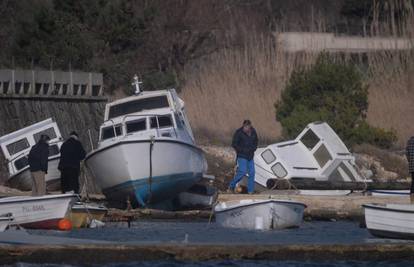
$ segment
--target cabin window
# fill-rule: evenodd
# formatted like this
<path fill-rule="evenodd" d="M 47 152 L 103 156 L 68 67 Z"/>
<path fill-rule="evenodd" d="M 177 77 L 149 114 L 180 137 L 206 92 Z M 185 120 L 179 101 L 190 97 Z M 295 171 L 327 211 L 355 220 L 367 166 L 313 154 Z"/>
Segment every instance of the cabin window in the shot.
<path fill-rule="evenodd" d="M 323 168 L 328 161 L 332 160 L 332 158 L 329 152 L 324 144 L 323 144 L 315 151 L 314 156 L 320 167 Z"/>
<path fill-rule="evenodd" d="M 14 161 L 14 165 L 15 167 L 18 171 L 24 168 L 29 165 L 28 161 L 28 157 L 24 156 L 25 157 L 22 157 Z"/>
<path fill-rule="evenodd" d="M 287 175 L 287 171 L 286 170 L 281 163 L 277 162 L 279 163 L 274 164 L 271 169 L 272 169 L 273 173 L 279 178 L 283 178 Z"/>
<path fill-rule="evenodd" d="M 121 116 L 127 114 L 129 114 L 143 111 L 144 110 L 149 110 L 169 107 L 168 99 L 166 95 L 162 95 L 164 96 L 159 96 L 140 99 L 123 103 L 116 105 L 110 107 L 108 119 Z"/>
<path fill-rule="evenodd" d="M 126 127 L 127 133 L 131 133 L 135 132 L 142 131 L 146 130 L 146 121 L 145 119 L 141 119 L 141 120 L 130 121 L 126 123 Z"/>
<path fill-rule="evenodd" d="M 269 164 L 275 161 L 276 159 L 276 157 L 270 149 L 266 149 L 261 155 L 264 160 L 267 164 Z"/>
<path fill-rule="evenodd" d="M 20 140 L 19 140 L 10 144 L 9 144 L 6 146 L 8 151 L 10 155 L 13 155 L 18 153 L 30 147 L 28 140 L 25 138 Z"/>
<path fill-rule="evenodd" d="M 36 143 L 40 140 L 40 136 L 43 135 L 47 135 L 51 138 L 49 139 L 53 139 L 57 137 L 56 133 L 53 127 L 47 129 L 37 133 L 33 135 L 34 139 Z"/>
<path fill-rule="evenodd" d="M 173 123 L 171 115 L 162 115 L 164 116 L 151 117 L 150 122 L 151 129 L 152 128 L 159 128 L 157 127 L 162 128 L 173 127 Z M 158 119 L 158 125 L 157 123 L 157 117 Z"/>
<path fill-rule="evenodd" d="M 316 134 L 310 129 L 301 137 L 303 138 L 300 139 L 303 144 L 310 150 L 312 150 L 315 146 L 320 140 Z"/>
<path fill-rule="evenodd" d="M 49 157 L 56 155 L 60 153 L 58 145 L 53 145 L 49 146 Z"/>
<path fill-rule="evenodd" d="M 102 137 L 101 139 L 103 140 L 115 137 L 115 133 L 116 131 L 116 136 L 118 136 L 122 135 L 122 129 L 121 125 L 117 125 L 114 127 L 112 126 L 107 127 L 102 129 Z M 114 130 L 115 127 L 115 131 Z"/>

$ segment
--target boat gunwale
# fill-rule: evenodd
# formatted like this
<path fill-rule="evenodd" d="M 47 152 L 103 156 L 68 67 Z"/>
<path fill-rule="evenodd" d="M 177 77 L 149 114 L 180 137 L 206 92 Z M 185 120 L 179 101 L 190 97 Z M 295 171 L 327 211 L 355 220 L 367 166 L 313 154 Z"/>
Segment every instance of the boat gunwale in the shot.
<path fill-rule="evenodd" d="M 254 202 L 244 203 L 240 203 L 237 205 L 231 207 L 227 207 L 221 210 L 216 210 L 216 207 L 220 204 L 217 204 L 214 208 L 214 212 L 217 213 L 225 212 L 236 209 L 244 207 L 255 206 L 260 204 L 274 203 L 278 203 L 289 204 L 300 205 L 304 207 L 304 209 L 307 208 L 307 205 L 303 203 L 295 201 L 284 200 L 268 199 L 270 200 L 252 201 Z"/>
<path fill-rule="evenodd" d="M 132 143 L 149 143 L 154 142 L 154 144 L 158 142 L 163 143 L 176 143 L 188 146 L 204 154 L 204 151 L 200 148 L 194 144 L 192 144 L 178 140 L 174 139 L 160 139 L 154 138 L 156 139 L 149 139 L 129 140 L 118 140 L 113 144 L 100 148 L 94 150 L 87 154 L 85 158 L 85 162 L 91 158 L 93 156 L 98 153 L 103 152 L 108 149 L 121 145 Z"/>
<path fill-rule="evenodd" d="M 77 199 L 80 197 L 76 194 L 57 194 L 53 195 L 35 196 L 16 196 L 10 197 L 0 198 L 0 208 L 2 204 L 8 204 L 22 202 L 23 202 L 44 201 L 57 199 L 66 198 L 72 198 Z M 7 200 L 10 199 L 9 201 Z"/>
<path fill-rule="evenodd" d="M 414 209 L 412 210 L 405 210 L 394 208 L 389 208 L 386 206 L 379 206 L 381 205 L 377 203 L 373 203 L 371 204 L 363 204 L 362 207 L 366 208 L 364 209 L 369 209 L 385 211 L 395 212 L 408 213 L 414 214 Z M 409 204 L 396 204 L 399 205 L 411 205 Z"/>

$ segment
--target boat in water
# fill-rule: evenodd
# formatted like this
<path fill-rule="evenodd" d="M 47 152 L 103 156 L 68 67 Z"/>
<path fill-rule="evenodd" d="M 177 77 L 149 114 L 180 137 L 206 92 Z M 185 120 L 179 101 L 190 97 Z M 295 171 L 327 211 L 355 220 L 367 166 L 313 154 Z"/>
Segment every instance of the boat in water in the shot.
<path fill-rule="evenodd" d="M 38 141 L 41 135 L 45 134 L 50 137 L 49 148 L 49 153 L 48 172 L 45 178 L 48 190 L 53 191 L 60 189 L 60 172 L 58 169 L 58 165 L 60 158 L 60 148 L 63 142 L 61 134 L 56 122 L 51 118 L 45 120 L 0 137 L 0 146 L 4 156 L 7 161 L 9 176 L 7 183 L 9 186 L 23 191 L 30 191 L 32 188 L 32 179 L 29 167 L 28 156 L 30 150 Z"/>
<path fill-rule="evenodd" d="M 174 89 L 140 92 L 138 78 L 134 76 L 136 91 L 134 96 L 115 101 L 106 105 L 104 121 L 100 128 L 98 147 L 87 155 L 85 161 L 96 181 L 109 201 L 123 206 L 127 203 L 141 207 L 173 198 L 179 193 L 185 191 L 201 179 L 203 174 L 207 170 L 207 165 L 203 151 L 196 145 L 192 131 L 184 109 L 184 103 L 178 96 Z"/>
<path fill-rule="evenodd" d="M 271 189 L 275 188 L 280 180 L 300 179 L 307 180 L 333 182 L 371 182 L 360 175 L 357 171 L 355 163 L 355 158 L 332 128 L 326 122 L 314 122 L 307 125 L 303 131 L 294 140 L 277 143 L 256 150 L 254 158 L 256 170 L 255 182 L 261 188 L 266 188 Z"/>
<path fill-rule="evenodd" d="M 364 209 L 366 226 L 370 233 L 375 236 L 385 238 L 407 239 L 414 240 L 414 204 L 365 204 L 362 205 Z"/>
<path fill-rule="evenodd" d="M 215 220 L 219 225 L 224 227 L 248 229 L 265 230 L 291 228 L 299 227 L 303 220 L 303 215 L 306 205 L 300 202 L 272 199 L 264 200 L 242 199 L 244 200 L 235 201 L 221 202 L 214 207 Z"/>
<path fill-rule="evenodd" d="M 67 217 L 71 222 L 73 228 L 82 228 L 91 227 L 93 221 L 102 221 L 108 211 L 108 209 L 102 205 L 99 205 L 91 203 L 80 202 L 76 202 L 71 206 L 70 211 Z"/>
<path fill-rule="evenodd" d="M 0 211 L 3 213 L 10 213 L 13 215 L 13 219 L 8 225 L 17 225 L 25 228 L 40 229 L 58 229 L 59 221 L 65 217 L 71 206 L 78 198 L 78 196 L 74 194 L 59 194 L 57 195 L 33 196 L 19 196 L 0 198 Z"/>
<path fill-rule="evenodd" d="M 398 197 L 402 196 L 406 196 L 409 197 L 410 195 L 410 190 L 408 189 L 406 190 L 369 190 L 372 196 L 387 196 L 385 197 L 393 196 Z"/>

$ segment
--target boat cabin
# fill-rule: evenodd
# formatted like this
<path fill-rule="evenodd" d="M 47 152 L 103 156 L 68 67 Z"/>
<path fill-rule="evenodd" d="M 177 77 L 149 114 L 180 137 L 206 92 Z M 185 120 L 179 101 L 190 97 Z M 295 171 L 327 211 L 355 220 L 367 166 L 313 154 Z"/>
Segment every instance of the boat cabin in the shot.
<path fill-rule="evenodd" d="M 260 148 L 255 152 L 256 176 L 256 182 L 266 187 L 268 179 L 275 179 L 309 178 L 322 181 L 362 181 L 363 179 L 357 172 L 355 168 L 355 159 L 339 137 L 327 123 L 323 122 L 315 122 L 307 125 L 305 129 L 294 140 L 273 144 L 264 148 Z"/>
<path fill-rule="evenodd" d="M 101 144 L 111 140 L 128 137 L 138 138 L 159 137 L 183 139 L 189 142 L 193 143 L 194 139 L 189 122 L 184 110 L 184 103 L 178 96 L 174 89 L 155 91 L 141 92 L 137 95 L 129 97 L 107 104 L 105 110 L 105 121 L 101 126 L 99 139 Z"/>
<path fill-rule="evenodd" d="M 10 177 L 28 167 L 28 155 L 32 146 L 36 144 L 40 138 L 41 135 L 45 134 L 50 137 L 49 154 L 49 158 L 58 156 L 60 153 L 60 147 L 62 143 L 62 137 L 56 122 L 51 118 L 45 120 L 0 137 L 0 146 L 7 163 Z"/>

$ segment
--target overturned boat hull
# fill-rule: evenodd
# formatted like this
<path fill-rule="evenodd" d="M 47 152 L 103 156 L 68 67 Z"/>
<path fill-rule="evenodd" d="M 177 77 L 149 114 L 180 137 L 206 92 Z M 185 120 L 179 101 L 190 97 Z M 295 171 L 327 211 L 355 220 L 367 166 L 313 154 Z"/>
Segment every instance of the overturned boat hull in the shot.
<path fill-rule="evenodd" d="M 364 204 L 365 219 L 367 228 L 372 235 L 379 237 L 386 238 L 407 239 L 414 240 L 414 204 Z"/>
<path fill-rule="evenodd" d="M 48 192 L 49 191 L 56 191 L 60 190 L 60 178 L 61 174 L 58 168 L 60 157 L 56 157 L 54 158 L 50 158 L 48 164 L 48 172 L 45 177 Z M 18 189 L 22 191 L 28 191 L 32 190 L 32 178 L 31 173 L 28 166 L 26 168 L 17 173 L 9 178 L 7 182 L 10 187 Z"/>
<path fill-rule="evenodd" d="M 63 194 L 59 195 L 49 195 L 34 197 L 25 196 L 9 197 L 0 199 L 0 208 L 1 212 L 12 213 L 14 220 L 10 222 L 10 225 L 18 225 L 26 228 L 41 229 L 58 229 L 58 222 L 65 217 L 72 203 L 77 200 L 77 195 L 73 194 Z"/>
<path fill-rule="evenodd" d="M 224 202 L 216 205 L 214 209 L 215 213 L 216 223 L 224 227 L 248 229 L 264 230 L 290 228 L 299 227 L 303 219 L 303 212 L 306 207 L 303 203 L 297 202 L 271 199 L 269 200 L 247 200 Z"/>
<path fill-rule="evenodd" d="M 164 139 L 158 139 L 154 140 L 140 140 L 120 141 L 109 146 L 98 149 L 87 156 L 86 163 L 93 174 L 108 200 L 123 205 L 130 201 L 133 206 L 145 206 L 150 203 L 161 202 L 174 197 L 179 193 L 185 191 L 202 178 L 202 175 L 206 167 L 206 162 L 202 150 L 191 144 L 174 140 Z M 152 145 L 152 151 L 150 151 Z"/>

